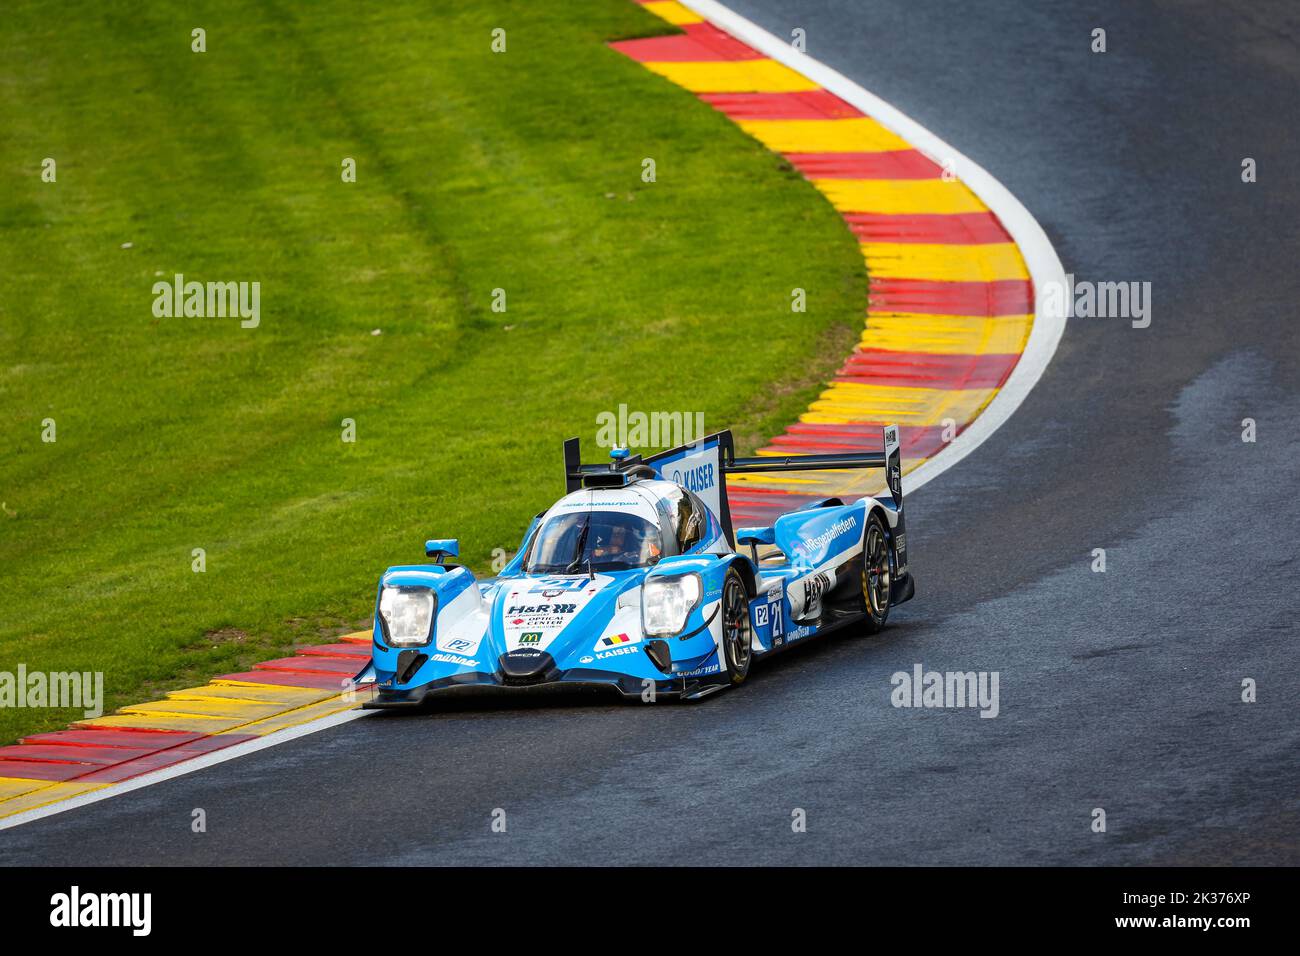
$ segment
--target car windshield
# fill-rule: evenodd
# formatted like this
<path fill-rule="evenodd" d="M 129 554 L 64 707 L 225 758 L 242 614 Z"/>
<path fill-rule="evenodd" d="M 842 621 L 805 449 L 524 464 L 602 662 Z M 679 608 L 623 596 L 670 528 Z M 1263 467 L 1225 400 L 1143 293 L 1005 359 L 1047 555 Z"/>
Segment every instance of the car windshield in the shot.
<path fill-rule="evenodd" d="M 636 515 L 609 511 L 589 511 L 555 516 L 536 533 L 525 568 L 526 572 L 556 574 L 592 571 L 615 571 L 650 566 L 658 561 L 662 553 L 660 532 L 654 524 Z"/>

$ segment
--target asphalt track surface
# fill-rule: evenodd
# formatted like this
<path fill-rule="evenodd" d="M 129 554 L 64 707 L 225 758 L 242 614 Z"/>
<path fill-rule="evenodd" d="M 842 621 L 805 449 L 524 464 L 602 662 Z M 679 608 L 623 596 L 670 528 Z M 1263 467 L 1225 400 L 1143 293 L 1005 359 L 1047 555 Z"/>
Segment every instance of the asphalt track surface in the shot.
<path fill-rule="evenodd" d="M 1134 330 L 1125 319 L 1071 319 L 1052 365 L 1016 415 L 970 457 L 907 500 L 918 592 L 879 639 L 828 638 L 757 668 L 745 686 L 694 705 L 621 705 L 575 698 L 457 706 L 416 716 L 378 715 L 3 833 L 3 864 L 337 864 L 590 863 L 987 864 L 1300 863 L 1300 695 L 1294 596 L 1300 588 L 1300 367 L 1296 97 L 1300 84 L 1300 11 L 1287 2 L 1215 3 L 942 3 L 935 0 L 735 0 L 732 7 L 780 37 L 802 26 L 811 54 L 891 102 L 990 170 L 1035 214 L 1078 279 L 1151 281 L 1152 325 Z M 1000 713 L 892 708 L 890 675 L 919 663 L 928 669 L 999 671 Z M 1090 32 L 1107 29 L 1109 53 L 1089 52 Z M 1257 159 L 1259 182 L 1241 183 L 1241 160 Z M 1240 702 L 1242 678 L 1258 682 L 1258 702 Z M 191 810 L 207 810 L 207 833 L 191 833 Z M 1258 441 L 1241 442 L 1241 420 L 1256 419 Z M 1106 548 L 1107 572 L 1091 571 L 1093 548 Z M 791 832 L 793 809 L 807 811 L 807 833 Z M 1108 815 L 1104 835 L 1089 828 L 1098 806 Z M 504 834 L 490 828 L 495 808 L 506 811 Z"/>

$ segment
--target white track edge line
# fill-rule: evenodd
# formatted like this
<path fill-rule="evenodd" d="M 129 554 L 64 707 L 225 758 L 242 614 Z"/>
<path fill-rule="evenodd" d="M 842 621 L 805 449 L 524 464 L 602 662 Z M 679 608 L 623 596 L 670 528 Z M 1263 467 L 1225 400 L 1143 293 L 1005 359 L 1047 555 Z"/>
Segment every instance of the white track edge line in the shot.
<path fill-rule="evenodd" d="M 1030 336 L 1010 376 L 990 402 L 960 435 L 906 476 L 907 491 L 915 491 L 969 455 L 1010 418 L 1042 376 L 1056 350 L 1065 328 L 1065 316 L 1047 307 L 1044 290 L 1054 285 L 1064 289 L 1065 277 L 1063 266 L 1044 230 L 1022 203 L 994 176 L 904 113 L 832 68 L 816 60 L 715 0 L 678 0 L 684 6 L 760 52 L 790 68 L 862 111 L 939 163 L 953 161 L 958 176 L 999 219 L 1023 254 L 1035 292 L 1035 314 Z"/>
<path fill-rule="evenodd" d="M 172 779 L 355 720 L 376 712 L 369 710 L 353 709 L 334 714 L 208 753 L 131 779 L 0 819 L 0 830 L 11 828 L 91 804 Z"/>
<path fill-rule="evenodd" d="M 1001 221 L 1025 257 L 1035 292 L 1035 317 L 1029 339 L 1010 377 L 980 414 L 955 440 L 908 475 L 909 490 L 916 490 L 969 455 L 1010 418 L 1045 371 L 1063 333 L 1066 319 L 1045 309 L 1043 290 L 1052 281 L 1064 288 L 1064 270 L 1052 244 L 1035 218 L 996 178 L 908 116 L 843 75 L 802 52 L 714 0 L 678 0 L 688 8 L 759 51 L 793 69 L 862 111 L 940 163 L 954 159 L 959 177 Z M 373 712 L 355 709 L 283 730 L 114 785 L 0 820 L 0 831 L 123 794 L 349 722 Z"/>

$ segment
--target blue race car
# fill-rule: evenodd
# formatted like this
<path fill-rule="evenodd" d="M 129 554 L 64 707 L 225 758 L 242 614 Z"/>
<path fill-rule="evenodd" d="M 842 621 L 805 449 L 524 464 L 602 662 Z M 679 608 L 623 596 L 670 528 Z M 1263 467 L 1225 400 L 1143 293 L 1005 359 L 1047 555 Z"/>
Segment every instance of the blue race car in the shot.
<path fill-rule="evenodd" d="M 577 438 L 565 442 L 566 495 L 533 520 L 514 559 L 494 579 L 478 581 L 468 568 L 445 562 L 459 555 L 455 538 L 426 542 L 427 564 L 390 567 L 379 581 L 371 663 L 358 679 L 377 688 L 369 707 L 415 707 L 433 695 L 475 690 L 555 686 L 608 688 L 630 697 L 696 699 L 744 681 L 753 661 L 818 634 L 848 626 L 872 634 L 883 628 L 891 607 L 912 597 L 915 587 L 907 565 L 898 427 L 885 426 L 882 453 L 735 458 L 730 431 L 644 459 L 616 448 L 607 464 L 581 464 Z M 830 497 L 776 518 L 771 526 L 732 529 L 725 480 L 732 473 L 883 467 L 889 494 L 850 502 Z"/>

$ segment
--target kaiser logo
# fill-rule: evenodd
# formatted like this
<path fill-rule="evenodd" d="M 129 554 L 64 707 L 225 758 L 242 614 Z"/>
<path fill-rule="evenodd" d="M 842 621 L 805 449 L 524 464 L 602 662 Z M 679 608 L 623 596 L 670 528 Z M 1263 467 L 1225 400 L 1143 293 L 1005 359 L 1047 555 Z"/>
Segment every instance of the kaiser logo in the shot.
<path fill-rule="evenodd" d="M 714 468 L 712 464 L 703 464 L 692 468 L 672 470 L 669 476 L 672 481 L 685 487 L 698 494 L 713 487 L 715 483 Z"/>

